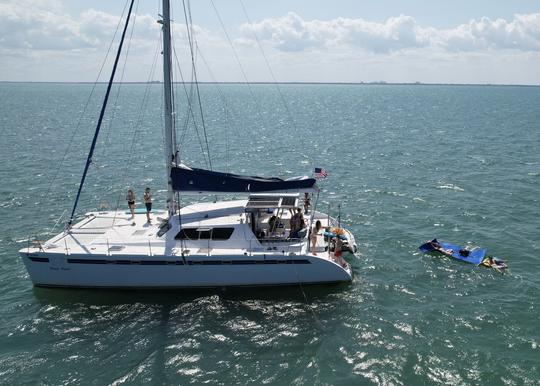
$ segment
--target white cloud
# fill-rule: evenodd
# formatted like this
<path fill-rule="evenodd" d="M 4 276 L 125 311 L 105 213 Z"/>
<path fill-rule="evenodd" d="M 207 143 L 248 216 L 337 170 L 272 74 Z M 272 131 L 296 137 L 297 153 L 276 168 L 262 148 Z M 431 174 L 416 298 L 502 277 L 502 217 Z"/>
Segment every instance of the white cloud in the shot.
<path fill-rule="evenodd" d="M 257 23 L 241 25 L 240 30 L 243 35 L 242 42 L 246 43 L 254 39 L 254 32 L 261 41 L 271 43 L 278 49 L 284 51 L 301 51 L 311 49 L 323 49 L 341 46 L 357 47 L 373 53 L 387 53 L 397 51 L 424 48 L 436 48 L 451 51 L 495 50 L 510 49 L 525 51 L 540 51 L 540 14 L 516 15 L 510 22 L 503 19 L 492 20 L 486 17 L 463 24 L 451 29 L 440 29 L 420 26 L 413 17 L 403 15 L 392 17 L 383 22 L 372 22 L 361 19 L 339 18 L 325 21 L 317 20 L 306 21 L 293 12 L 279 18 L 265 19 Z"/>
<path fill-rule="evenodd" d="M 53 0 L 0 0 L 0 80 L 22 79 L 31 80 L 54 80 L 91 81 L 97 73 L 120 20 L 120 15 L 114 15 L 90 8 L 77 15 L 69 14 L 61 2 Z M 126 80 L 145 80 L 157 47 L 160 43 L 160 25 L 156 22 L 158 15 L 133 14 L 131 24 L 135 29 L 128 29 L 130 59 L 128 62 Z M 187 34 L 185 24 L 174 23 L 173 28 L 175 45 L 181 61 L 188 57 L 187 48 Z M 193 31 L 199 44 L 211 48 L 223 46 L 223 41 L 204 28 L 194 24 Z M 116 37 L 117 43 L 123 24 L 122 22 Z M 127 41 L 123 52 L 127 52 Z"/>
<path fill-rule="evenodd" d="M 521 15 L 515 15 L 513 21 L 507 21 L 503 19 L 492 20 L 486 17 L 484 17 L 479 20 L 473 20 L 466 24 L 460 25 L 453 29 L 438 31 L 438 43 L 442 46 L 450 50 L 458 51 L 462 50 L 467 51 L 491 49 L 499 50 L 502 49 L 513 49 L 523 51 L 540 51 L 540 13 L 535 14 Z"/>
<path fill-rule="evenodd" d="M 62 51 L 92 49 L 107 45 L 112 38 L 119 22 L 120 16 L 96 10 L 91 8 L 76 16 L 67 14 L 59 2 L 52 0 L 12 0 L 0 4 L 0 49 L 19 50 L 32 50 L 34 55 L 39 51 Z M 135 47 L 146 44 L 154 45 L 158 36 L 160 27 L 156 21 L 157 15 L 140 14 L 132 16 L 132 20 L 136 20 L 132 38 Z M 199 41 L 212 42 L 217 40 L 205 29 L 194 24 L 193 30 Z M 180 23 L 174 25 L 175 37 L 179 42 L 186 40 L 186 26 Z M 129 28 L 128 35 L 132 32 Z"/>
<path fill-rule="evenodd" d="M 0 49 L 37 51 L 44 50 L 61 51 L 86 49 L 101 46 L 109 42 L 113 35 L 120 17 L 91 9 L 87 10 L 77 17 L 67 14 L 58 2 L 47 0 L 22 0 L 20 1 L 11 1 L 0 4 Z M 155 22 L 155 18 L 148 15 L 138 15 L 137 27 L 135 31 L 135 37 L 155 40 L 156 32 L 159 27 Z"/>
<path fill-rule="evenodd" d="M 305 81 L 350 82 L 380 80 L 394 81 L 463 82 L 540 83 L 540 73 L 536 70 L 540 57 L 540 14 L 515 15 L 511 20 L 482 18 L 450 28 L 443 29 L 420 25 L 413 17 L 401 15 L 379 22 L 341 17 L 329 20 L 306 20 L 293 12 L 282 17 L 265 19 L 251 25 L 245 24 L 239 26 L 239 35 L 234 41 L 242 66 L 241 70 L 223 34 L 195 25 L 194 30 L 201 51 L 198 55 L 199 80 L 243 81 L 245 72 L 249 81 L 273 81 L 255 43 L 254 31 L 264 47 L 277 81 Z M 89 8 L 80 14 L 70 14 L 59 0 L 0 0 L 0 80 L 93 81 L 102 62 L 119 20 L 120 16 Z M 159 26 L 156 22 L 157 15 L 138 14 L 130 47 L 125 80 L 143 80 L 147 79 L 159 40 Z M 185 26 L 179 22 L 173 25 L 177 53 L 183 70 L 190 68 L 190 55 L 187 48 Z M 207 71 L 205 61 L 209 63 L 211 74 Z M 189 76 L 189 69 L 183 75 Z"/>

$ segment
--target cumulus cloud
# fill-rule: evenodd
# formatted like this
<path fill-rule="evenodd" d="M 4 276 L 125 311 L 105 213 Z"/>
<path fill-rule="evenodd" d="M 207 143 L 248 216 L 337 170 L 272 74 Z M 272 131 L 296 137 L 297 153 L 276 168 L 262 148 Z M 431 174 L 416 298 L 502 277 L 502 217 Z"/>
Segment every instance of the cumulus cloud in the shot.
<path fill-rule="evenodd" d="M 490 18 L 484 17 L 479 20 L 471 20 L 468 24 L 464 24 L 452 29 L 437 31 L 436 37 L 434 41 L 447 49 L 455 51 L 467 51 L 489 49 L 512 49 L 524 51 L 540 51 L 540 13 L 535 14 L 521 15 L 515 15 L 512 21 L 501 19 L 491 20 Z"/>
<path fill-rule="evenodd" d="M 398 15 L 379 22 L 341 17 L 328 20 L 307 20 L 292 12 L 281 17 L 264 19 L 252 24 L 240 24 L 235 42 L 238 55 L 244 69 L 240 70 L 228 43 L 221 32 L 194 25 L 194 30 L 200 50 L 198 63 L 200 79 L 207 80 L 234 81 L 243 80 L 245 68 L 248 80 L 272 80 L 256 46 L 255 35 L 270 53 L 275 78 L 282 81 L 343 81 L 386 80 L 391 81 L 540 83 L 540 74 L 536 69 L 540 56 L 540 13 L 517 15 L 507 19 L 480 18 L 454 27 L 444 29 L 421 25 L 411 16 Z M 0 80 L 46 80 L 93 81 L 121 16 L 89 8 L 79 14 L 68 13 L 64 0 L 0 0 Z M 130 47 L 126 78 L 130 80 L 146 80 L 159 42 L 159 26 L 156 22 L 157 15 L 138 14 Z M 186 42 L 186 30 L 179 17 L 173 25 L 176 51 L 182 68 L 191 68 L 190 55 Z"/>
<path fill-rule="evenodd" d="M 0 0 L 0 80 L 55 80 L 92 81 L 104 59 L 109 44 L 120 21 L 121 15 L 109 13 L 90 8 L 78 14 L 69 13 L 62 1 L 52 0 Z M 129 43 L 124 49 L 125 54 L 129 51 L 130 59 L 127 63 L 126 80 L 142 80 L 147 79 L 155 53 L 160 43 L 160 26 L 156 21 L 158 15 L 140 14 L 133 14 L 134 30 L 128 29 Z M 217 52 L 216 47 L 224 46 L 222 41 L 205 28 L 194 25 L 193 30 L 199 44 L 204 45 L 210 52 Z M 180 61 L 190 56 L 187 50 L 187 34 L 185 24 L 173 23 L 174 40 Z"/>
<path fill-rule="evenodd" d="M 53 1 L 47 1 L 31 2 L 27 0 L 23 0 L 19 2 L 8 2 L 0 4 L 0 48 L 14 48 L 29 49 L 34 48 L 51 49 L 85 47 L 88 43 L 83 35 L 79 33 L 77 24 L 69 18 L 65 18 L 59 11 L 60 7 L 58 3 Z"/>
<path fill-rule="evenodd" d="M 243 35 L 242 42 L 252 42 L 255 36 L 262 41 L 271 43 L 278 49 L 284 51 L 294 51 L 341 46 L 353 46 L 375 53 L 387 53 L 396 51 L 429 47 L 453 51 L 465 51 L 495 49 L 512 49 L 524 51 L 540 51 L 540 14 L 517 15 L 510 21 L 502 19 L 492 20 L 486 17 L 463 24 L 451 29 L 442 29 L 420 26 L 413 17 L 403 15 L 389 18 L 383 22 L 372 22 L 361 19 L 339 18 L 324 21 L 320 20 L 306 21 L 293 12 L 279 18 L 265 19 L 257 23 L 240 25 L 240 30 Z"/>
<path fill-rule="evenodd" d="M 305 21 L 297 14 L 290 12 L 284 17 L 264 20 L 258 23 L 241 25 L 240 29 L 246 39 L 252 39 L 255 34 L 259 39 L 272 42 L 280 49 L 286 51 L 300 51 L 310 48 L 337 46 L 343 44 L 348 44 L 360 46 L 374 52 L 385 52 L 410 47 L 420 47 L 429 44 L 429 40 L 425 30 L 419 27 L 412 17 L 402 15 L 390 18 L 384 23 L 369 22 L 362 19 L 337 18 L 332 20 L 326 21 L 315 20 L 311 21 Z"/>
<path fill-rule="evenodd" d="M 32 50 L 34 54 L 38 51 L 62 51 L 90 49 L 104 46 L 111 41 L 121 17 L 90 8 L 79 15 L 71 15 L 66 13 L 61 3 L 54 0 L 12 0 L 0 4 L 0 49 L 9 50 Z M 155 44 L 160 26 L 156 22 L 157 15 L 138 14 L 131 17 L 136 20 L 132 44 L 137 47 Z M 175 36 L 180 40 L 185 40 L 185 25 L 176 25 Z M 203 36 L 208 32 L 198 26 L 194 26 L 194 33 Z"/>

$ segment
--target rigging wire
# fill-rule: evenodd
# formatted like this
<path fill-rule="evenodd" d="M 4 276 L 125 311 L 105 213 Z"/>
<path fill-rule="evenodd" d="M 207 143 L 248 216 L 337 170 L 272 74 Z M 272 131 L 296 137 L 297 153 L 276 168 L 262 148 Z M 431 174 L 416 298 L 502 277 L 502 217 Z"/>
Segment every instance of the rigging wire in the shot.
<path fill-rule="evenodd" d="M 76 126 L 71 135 L 68 144 L 55 173 L 52 178 L 46 191 L 45 196 L 49 195 L 54 184 L 60 172 L 68 154 L 71 150 L 74 139 L 80 128 L 82 120 L 85 115 L 102 73 L 109 56 L 113 44 L 122 22 L 122 20 L 130 0 L 126 0 L 123 10 L 117 24 L 112 38 L 108 46 L 106 53 L 102 62 L 97 76 L 94 82 L 90 93 L 87 99 L 82 112 L 79 116 Z"/>
<path fill-rule="evenodd" d="M 184 10 L 184 14 L 186 23 L 186 27 L 191 56 L 191 61 L 195 84 L 197 98 L 200 112 L 201 122 L 203 130 L 206 147 L 208 157 L 209 167 L 212 171 L 212 163 L 211 156 L 206 128 L 202 106 L 201 98 L 200 94 L 199 83 L 197 77 L 195 59 L 194 41 L 193 24 L 192 18 L 191 11 L 190 1 L 188 0 L 188 7 L 186 12 L 186 4 L 185 0 L 182 0 Z M 189 15 L 189 21 L 188 18 L 188 13 Z"/>
<path fill-rule="evenodd" d="M 112 130 L 112 126 L 115 119 L 118 108 L 118 103 L 124 79 L 127 62 L 130 51 L 134 30 L 136 22 L 137 14 L 140 1 L 137 0 L 135 7 L 135 11 L 133 15 L 133 21 L 131 27 L 130 35 L 128 39 L 128 43 L 125 51 L 121 74 L 120 79 L 117 83 L 118 85 L 116 92 L 115 98 L 111 112 L 111 116 L 108 122 L 106 133 L 105 139 L 104 139 L 101 154 L 102 157 L 105 157 L 109 142 Z M 97 166 L 98 163 L 94 160 L 93 165 Z M 99 166 L 95 169 L 99 171 Z"/>
<path fill-rule="evenodd" d="M 179 142 L 177 144 L 180 150 L 182 147 L 178 145 L 183 143 L 188 131 L 190 117 L 193 119 L 195 132 L 197 136 L 198 141 L 205 164 L 209 167 L 209 163 L 208 163 L 202 140 L 201 139 L 197 123 L 193 109 L 193 101 L 192 103 L 193 95 L 193 87 L 191 87 L 189 93 L 186 87 L 186 84 L 174 46 L 173 47 L 173 52 L 176 63 L 182 82 L 183 88 L 185 92 L 188 106 L 188 114 L 187 112 L 184 128 L 180 136 Z M 194 83 L 190 81 L 191 85 Z"/>
<path fill-rule="evenodd" d="M 134 0 L 130 0 L 130 5 L 117 52 L 115 58 L 111 75 L 110 76 L 107 88 L 102 105 L 99 118 L 87 158 L 85 166 L 78 189 L 77 194 L 69 220 L 67 224 L 67 228 L 71 227 L 76 209 L 87 174 L 89 167 L 92 162 L 92 158 L 99 133 L 103 119 L 114 78 L 120 57 L 125 37 L 129 24 L 130 17 L 133 9 Z"/>
<path fill-rule="evenodd" d="M 131 27 L 130 35 L 128 39 L 126 50 L 124 57 L 121 74 L 116 93 L 115 99 L 112 110 L 111 117 L 108 122 L 108 129 L 106 132 L 106 137 L 104 141 L 104 146 L 102 146 L 103 149 L 101 153 L 101 157 L 105 158 L 112 129 L 113 122 L 116 116 L 118 103 L 121 90 L 123 83 L 125 72 L 127 66 L 127 62 L 130 50 L 135 26 L 136 22 L 137 14 L 140 1 L 137 0 L 135 8 L 135 12 L 133 16 L 133 21 Z M 100 169 L 99 164 L 94 161 L 91 163 L 94 164 L 95 168 L 99 175 Z M 115 214 L 113 220 L 113 225 L 116 218 L 116 212 L 119 206 L 119 198 L 116 203 Z M 104 192 L 102 190 L 102 195 L 99 202 L 103 202 L 103 196 Z M 125 142 L 124 144 L 124 152 L 125 150 Z"/>
<path fill-rule="evenodd" d="M 229 115 L 236 115 L 231 107 L 228 103 L 224 93 L 220 85 L 217 81 L 210 67 L 197 43 L 196 45 L 198 55 L 202 60 L 203 64 L 205 65 L 206 69 L 209 74 L 211 79 L 214 84 L 223 103 L 225 111 L 225 120 L 229 126 L 229 130 L 225 130 L 226 140 L 226 171 L 229 171 L 230 165 L 229 150 L 229 131 L 231 130 L 230 121 Z M 242 120 L 238 120 L 239 122 L 243 122 Z"/>
<path fill-rule="evenodd" d="M 214 10 L 222 29 L 231 48 L 240 70 L 248 88 L 249 93 L 255 102 L 257 107 L 256 111 L 259 118 L 262 123 L 264 121 L 261 113 L 259 112 L 262 110 L 259 102 L 254 93 L 250 83 L 244 70 L 240 60 L 237 52 L 227 31 L 227 30 L 218 10 L 215 5 L 213 0 L 210 0 Z"/>
<path fill-rule="evenodd" d="M 193 96 L 194 90 L 193 83 L 193 69 L 191 75 L 190 88 L 188 92 L 186 85 L 187 83 L 182 72 L 180 64 L 174 43 L 172 46 L 173 51 L 173 55 L 175 59 L 176 67 L 180 76 L 183 89 L 186 96 L 186 100 L 188 108 L 182 132 L 180 136 L 180 139 L 176 138 L 176 146 L 179 152 L 183 147 L 179 145 L 183 143 L 187 134 L 189 126 L 190 118 L 193 119 L 193 123 L 198 142 L 201 149 L 201 154 L 203 155 L 203 159 L 207 167 L 209 167 L 209 163 L 207 159 L 207 155 L 205 152 L 204 146 L 200 135 L 198 126 L 193 107 Z M 175 90 L 177 89 L 177 85 L 175 85 Z"/>
<path fill-rule="evenodd" d="M 251 28 L 252 33 L 255 40 L 263 58 L 265 62 L 267 68 L 275 86 L 280 100 L 284 107 L 288 117 L 293 126 L 298 130 L 299 126 L 291 111 L 284 95 L 272 69 L 270 63 L 255 29 Z M 239 0 L 242 9 L 245 17 L 249 25 L 251 26 L 254 24 L 248 14 L 245 6 L 243 0 Z M 310 157 L 309 155 L 304 156 L 311 160 L 312 167 L 314 167 L 315 161 L 315 157 L 313 156 L 314 150 L 312 149 Z"/>
<path fill-rule="evenodd" d="M 174 65 L 172 65 L 169 70 L 170 72 L 171 91 L 171 99 L 172 129 L 171 131 L 172 137 L 171 141 L 174 146 L 174 153 L 173 158 L 176 166 L 178 166 L 178 155 L 177 134 L 177 130 L 176 97 L 174 77 Z M 174 37 L 173 22 L 169 19 L 169 28 L 170 32 L 171 46 L 174 47 Z M 169 1 L 170 13 L 174 15 L 173 5 Z"/>
<path fill-rule="evenodd" d="M 284 96 L 274 74 L 266 54 L 254 29 L 252 27 L 251 29 L 254 37 L 260 51 L 264 59 L 267 68 L 271 76 L 282 103 L 291 121 L 296 128 L 298 126 L 295 121 Z M 247 21 L 250 26 L 253 25 L 245 7 L 243 0 L 239 0 L 242 9 Z"/>
<path fill-rule="evenodd" d="M 135 121 L 134 130 L 131 140 L 128 156 L 122 176 L 122 187 L 127 185 L 128 172 L 132 162 L 136 142 L 140 135 L 146 114 L 147 109 L 146 107 L 149 101 L 150 90 L 152 86 L 151 82 L 154 76 L 160 51 L 161 51 L 161 32 L 156 45 L 154 56 L 147 80 L 145 89 L 143 93 L 143 97 L 139 109 L 139 113 Z M 123 191 L 120 191 L 117 200 L 113 222 L 114 224 L 119 206 L 123 195 Z"/>
<path fill-rule="evenodd" d="M 186 97 L 188 108 L 185 121 L 182 132 L 180 136 L 180 140 L 178 140 L 178 134 L 174 129 L 175 135 L 175 145 L 178 152 L 183 148 L 180 145 L 183 141 L 189 126 L 189 120 L 191 116 L 194 122 L 194 127 L 205 163 L 208 167 L 206 157 L 198 129 L 198 127 L 193 110 L 192 101 L 192 97 L 193 91 L 192 82 L 190 82 L 191 85 L 189 93 L 187 92 L 186 84 L 180 64 L 176 51 L 175 45 L 173 41 L 172 48 L 176 66 L 173 66 L 173 69 L 178 70 L 180 77 L 182 86 L 186 95 Z M 179 110 L 176 107 L 176 98 L 173 92 L 175 110 Z M 177 84 L 175 84 L 175 93 L 177 93 Z M 172 38 L 174 41 L 174 34 L 172 34 Z M 171 32 L 173 27 L 171 24 Z M 178 118 L 175 116 L 176 120 Z"/>

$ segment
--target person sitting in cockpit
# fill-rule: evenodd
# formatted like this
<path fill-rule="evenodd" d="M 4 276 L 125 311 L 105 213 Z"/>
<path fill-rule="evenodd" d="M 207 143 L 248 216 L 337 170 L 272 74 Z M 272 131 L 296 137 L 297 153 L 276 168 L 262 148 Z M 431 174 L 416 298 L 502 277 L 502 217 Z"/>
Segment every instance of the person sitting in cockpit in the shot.
<path fill-rule="evenodd" d="M 293 215 L 290 221 L 290 238 L 299 238 L 299 232 L 303 229 L 305 225 L 303 216 L 301 208 L 296 208 L 297 212 Z"/>

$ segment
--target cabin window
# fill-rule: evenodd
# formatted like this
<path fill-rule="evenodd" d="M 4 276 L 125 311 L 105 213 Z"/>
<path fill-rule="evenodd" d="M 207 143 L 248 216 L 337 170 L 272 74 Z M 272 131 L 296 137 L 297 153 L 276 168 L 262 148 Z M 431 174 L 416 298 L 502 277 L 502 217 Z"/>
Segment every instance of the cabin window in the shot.
<path fill-rule="evenodd" d="M 204 229 L 198 229 L 199 233 L 199 239 L 202 240 L 207 240 L 211 239 L 211 233 L 212 229 L 208 228 Z"/>
<path fill-rule="evenodd" d="M 234 228 L 214 228 L 212 234 L 212 240 L 228 240 L 231 236 L 234 230 Z"/>
<path fill-rule="evenodd" d="M 196 228 L 184 228 L 180 230 L 180 231 L 175 237 L 175 239 L 179 239 L 183 240 L 187 239 L 188 240 L 198 240 L 198 232 Z"/>
<path fill-rule="evenodd" d="M 231 227 L 229 228 L 185 228 L 181 229 L 179 233 L 175 237 L 175 239 L 180 240 L 228 240 L 231 236 L 235 229 Z"/>

